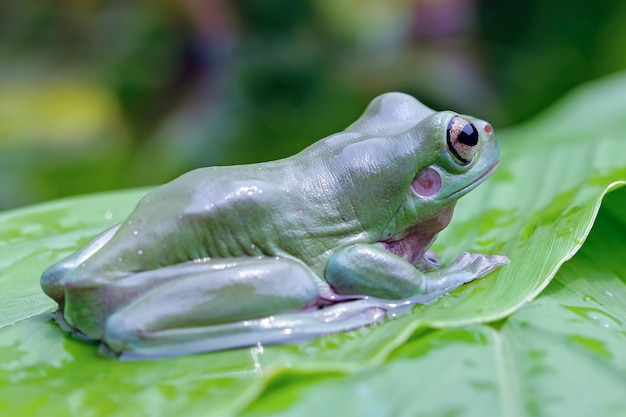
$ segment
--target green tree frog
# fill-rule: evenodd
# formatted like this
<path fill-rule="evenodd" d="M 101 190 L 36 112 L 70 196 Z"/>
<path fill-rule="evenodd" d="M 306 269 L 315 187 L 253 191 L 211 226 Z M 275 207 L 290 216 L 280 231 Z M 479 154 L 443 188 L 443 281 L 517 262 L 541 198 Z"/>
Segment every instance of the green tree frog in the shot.
<path fill-rule="evenodd" d="M 411 96 L 400 93 L 386 93 L 373 100 L 362 116 L 345 130 L 318 141 L 294 156 L 276 161 L 239 166 L 210 167 L 194 170 L 148 193 L 124 222 L 106 231 L 70 257 L 47 269 L 40 280 L 44 292 L 59 304 L 58 320 L 77 335 L 99 341 L 108 349 L 125 357 L 158 357 L 264 344 L 287 342 L 352 329 L 382 321 L 392 311 L 419 303 L 426 303 L 509 262 L 506 256 L 465 253 L 444 269 L 428 249 L 438 233 L 449 224 L 456 201 L 488 177 L 498 164 L 499 152 L 490 123 L 448 111 L 435 112 Z"/>

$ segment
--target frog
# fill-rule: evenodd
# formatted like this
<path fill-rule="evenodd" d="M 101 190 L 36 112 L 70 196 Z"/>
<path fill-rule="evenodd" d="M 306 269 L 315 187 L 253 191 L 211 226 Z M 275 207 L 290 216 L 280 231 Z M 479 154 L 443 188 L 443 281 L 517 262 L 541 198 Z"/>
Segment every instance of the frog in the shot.
<path fill-rule="evenodd" d="M 77 336 L 98 343 L 104 351 L 124 359 L 156 358 L 270 344 L 287 343 L 377 324 L 417 304 L 426 304 L 509 263 L 506 255 L 463 252 L 445 268 L 429 247 L 450 221 L 458 199 L 477 187 L 497 169 L 500 151 L 489 122 L 450 111 L 434 111 L 409 94 L 391 92 L 375 97 L 357 120 L 342 131 L 319 140 L 294 155 L 273 161 L 231 166 L 213 166 L 195 169 L 146 193 L 126 220 L 101 233 L 77 252 L 42 272 L 41 289 L 59 305 L 55 315 L 61 327 Z"/>

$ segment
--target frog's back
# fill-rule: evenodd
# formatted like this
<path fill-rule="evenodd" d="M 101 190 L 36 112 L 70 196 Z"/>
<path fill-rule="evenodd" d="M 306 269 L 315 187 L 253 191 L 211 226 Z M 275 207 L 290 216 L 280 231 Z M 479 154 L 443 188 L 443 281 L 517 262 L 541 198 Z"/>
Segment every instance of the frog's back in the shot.
<path fill-rule="evenodd" d="M 228 257 L 255 254 L 259 251 L 250 251 L 250 242 L 254 230 L 254 224 L 267 224 L 269 211 L 277 200 L 285 200 L 280 194 L 285 191 L 270 181 L 263 172 L 263 165 L 256 166 L 222 167 L 204 168 L 192 171 L 163 186 L 156 189 L 144 197 L 129 218 L 130 224 L 124 224 L 119 236 L 133 234 L 137 227 L 145 226 L 146 232 L 153 235 L 150 241 L 168 241 L 164 251 L 170 251 L 171 255 L 164 253 L 159 256 L 167 265 L 205 257 Z"/>
<path fill-rule="evenodd" d="M 401 202 L 402 194 L 396 170 L 400 166 L 399 140 L 388 140 L 384 133 L 401 134 L 425 114 L 432 111 L 402 94 L 386 94 L 375 100 L 363 116 L 346 130 L 321 140 L 294 156 L 277 161 L 237 166 L 203 168 L 192 171 L 153 191 L 145 197 L 107 245 L 97 255 L 101 260 L 92 259 L 105 269 L 116 259 L 123 259 L 124 267 L 131 271 L 151 269 L 206 257 L 269 256 L 289 256 L 302 260 L 319 271 L 334 249 L 351 243 L 366 242 L 378 236 Z"/>
<path fill-rule="evenodd" d="M 144 197 L 108 244 L 96 255 L 102 258 L 102 263 L 110 263 L 112 259 L 123 258 L 125 267 L 130 271 L 151 269 L 207 257 L 216 258 L 247 256 L 290 256 L 297 258 L 315 252 L 309 240 L 318 238 L 310 234 L 319 232 L 319 208 L 312 204 L 301 192 L 301 184 L 294 178 L 290 163 L 276 162 L 229 167 L 213 167 L 194 170 L 154 190 Z"/>

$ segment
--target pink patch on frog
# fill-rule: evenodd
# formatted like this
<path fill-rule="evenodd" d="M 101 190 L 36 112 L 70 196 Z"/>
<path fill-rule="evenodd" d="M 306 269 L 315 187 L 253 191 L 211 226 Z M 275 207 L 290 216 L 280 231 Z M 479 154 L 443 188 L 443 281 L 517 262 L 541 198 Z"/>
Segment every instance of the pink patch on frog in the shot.
<path fill-rule="evenodd" d="M 455 202 L 453 202 L 429 218 L 422 221 L 414 225 L 389 241 L 382 242 L 384 248 L 389 251 L 403 258 L 413 265 L 417 266 L 424 256 L 439 232 L 445 228 L 451 220 Z"/>
<path fill-rule="evenodd" d="M 413 190 L 420 196 L 427 197 L 437 194 L 441 189 L 442 184 L 440 175 L 435 169 L 428 167 L 419 172 L 413 181 L 412 186 Z"/>
<path fill-rule="evenodd" d="M 494 131 L 493 130 L 492 126 L 488 123 L 484 126 L 484 129 L 485 133 L 490 134 Z"/>

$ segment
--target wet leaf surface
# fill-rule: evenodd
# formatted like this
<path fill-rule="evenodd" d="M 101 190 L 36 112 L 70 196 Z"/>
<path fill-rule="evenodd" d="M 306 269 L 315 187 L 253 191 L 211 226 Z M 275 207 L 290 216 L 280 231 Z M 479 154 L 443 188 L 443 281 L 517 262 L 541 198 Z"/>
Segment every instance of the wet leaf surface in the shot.
<path fill-rule="evenodd" d="M 65 200 L 0 214 L 0 395 L 2 415 L 54 415 L 107 416 L 183 414 L 187 416 L 274 415 L 405 415 L 444 416 L 501 415 L 505 416 L 584 415 L 620 416 L 626 414 L 626 277 L 623 258 L 626 253 L 626 191 L 617 189 L 626 182 L 626 74 L 580 89 L 542 117 L 516 129 L 499 133 L 502 152 L 501 165 L 495 176 L 459 202 L 452 224 L 441 234 L 435 248 L 447 263 L 464 250 L 508 254 L 512 263 L 490 275 L 399 318 L 377 326 L 282 346 L 264 346 L 154 361 L 121 362 L 98 355 L 97 348 L 64 333 L 50 319 L 54 304 L 39 290 L 39 276 L 44 269 L 75 250 L 105 228 L 123 219 L 147 190 L 119 192 Z M 611 190 L 601 211 L 594 226 L 603 195 Z"/>

